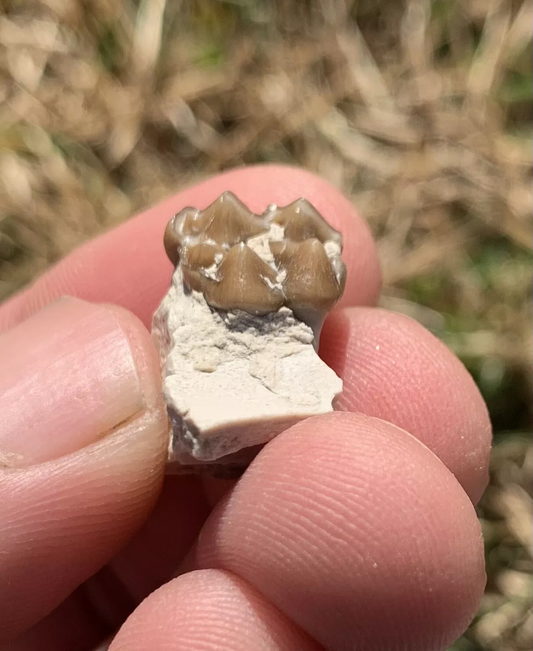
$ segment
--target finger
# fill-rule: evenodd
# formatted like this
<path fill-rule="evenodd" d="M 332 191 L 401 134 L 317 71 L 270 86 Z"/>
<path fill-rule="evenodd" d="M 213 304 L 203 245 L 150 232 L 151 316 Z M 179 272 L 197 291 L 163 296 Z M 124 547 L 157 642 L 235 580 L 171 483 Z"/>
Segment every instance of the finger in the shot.
<path fill-rule="evenodd" d="M 158 363 L 150 337 L 137 318 L 121 309 L 92 305 L 71 299 L 56 303 L 0 337 L 0 414 L 0 448 L 5 467 L 0 470 L 0 585 L 0 638 L 4 641 L 47 614 L 78 585 L 102 566 L 127 540 L 146 518 L 159 492 L 166 457 L 167 419 L 161 400 Z"/>
<path fill-rule="evenodd" d="M 94 609 L 88 606 L 87 599 L 82 589 L 78 589 L 57 607 L 53 612 L 6 645 L 2 647 L 2 651 L 73 651 L 95 651 L 100 643 L 108 636 L 110 630 Z"/>
<path fill-rule="evenodd" d="M 10 651 L 94 651 L 100 642 L 118 629 L 139 603 L 151 593 L 172 578 L 195 539 L 208 514 L 208 507 L 197 477 L 174 476 L 166 476 L 162 492 L 156 505 L 147 520 L 129 543 L 116 554 L 104 568 L 91 577 L 46 617 L 16 638 L 8 647 Z"/>
<path fill-rule="evenodd" d="M 227 651 L 318 651 L 318 646 L 255 590 L 245 582 L 231 574 L 215 570 L 209 570 L 189 573 L 165 585 L 143 602 L 124 625 L 110 647 L 110 651 L 139 651 L 151 648 L 163 651 L 206 651 L 210 650 Z"/>
<path fill-rule="evenodd" d="M 458 359 L 441 342 L 418 323 L 404 316 L 383 310 L 350 308 L 330 315 L 325 324 L 321 340 L 321 356 L 343 378 L 344 388 L 336 406 L 339 410 L 360 412 L 389 421 L 410 432 L 431 449 L 454 474 L 474 503 L 478 501 L 488 481 L 488 464 L 491 441 L 491 426 L 486 406 L 472 378 Z"/>
<path fill-rule="evenodd" d="M 265 595 L 275 606 L 330 650 L 412 649 L 429 650 L 445 649 L 465 629 L 476 610 L 484 589 L 483 548 L 479 525 L 472 504 L 451 473 L 425 446 L 402 430 L 389 423 L 361 415 L 338 413 L 301 422 L 275 439 L 258 456 L 229 496 L 220 503 L 200 535 L 196 556 L 197 568 L 220 568 L 237 574 Z"/>
<path fill-rule="evenodd" d="M 169 475 L 165 477 L 164 488 L 156 506 L 147 521 L 131 541 L 110 563 L 110 567 L 136 603 L 140 603 L 145 597 L 174 576 L 176 570 L 194 542 L 210 511 L 199 477 Z"/>
<path fill-rule="evenodd" d="M 285 205 L 302 196 L 306 196 L 332 225 L 343 232 L 344 242 L 343 258 L 348 268 L 347 286 L 341 304 L 371 305 L 376 302 L 380 287 L 380 275 L 376 249 L 368 227 L 341 193 L 324 180 L 306 171 L 280 166 L 257 166 L 228 172 L 188 189 L 80 248 L 39 279 L 33 286 L 7 302 L 0 310 L 0 329 L 10 327 L 55 298 L 67 294 L 77 296 L 89 301 L 114 303 L 127 308 L 149 325 L 152 313 L 168 288 L 172 269 L 163 248 L 163 231 L 170 217 L 187 205 L 204 208 L 226 190 L 234 191 L 253 211 L 261 212 L 271 203 Z"/>

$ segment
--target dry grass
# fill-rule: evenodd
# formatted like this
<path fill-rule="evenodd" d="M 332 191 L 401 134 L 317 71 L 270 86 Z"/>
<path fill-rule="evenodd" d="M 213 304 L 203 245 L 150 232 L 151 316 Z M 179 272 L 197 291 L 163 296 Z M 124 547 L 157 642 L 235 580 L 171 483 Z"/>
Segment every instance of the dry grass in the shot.
<path fill-rule="evenodd" d="M 402 2 L 331 0 L 249 0 L 97 0 L 4 0 L 0 26 L 0 188 L 0 298 L 8 296 L 76 245 L 203 175 L 237 165 L 262 161 L 284 161 L 317 171 L 343 190 L 366 216 L 378 237 L 385 278 L 383 305 L 412 315 L 443 338 L 464 359 L 488 401 L 496 432 L 492 482 L 479 510 L 486 530 L 489 584 L 478 618 L 456 649 L 526 650 L 532 647 L 531 575 L 533 446 L 526 432 L 531 428 L 531 234 L 533 145 L 531 65 L 533 6 L 529 0 L 406 0 Z"/>

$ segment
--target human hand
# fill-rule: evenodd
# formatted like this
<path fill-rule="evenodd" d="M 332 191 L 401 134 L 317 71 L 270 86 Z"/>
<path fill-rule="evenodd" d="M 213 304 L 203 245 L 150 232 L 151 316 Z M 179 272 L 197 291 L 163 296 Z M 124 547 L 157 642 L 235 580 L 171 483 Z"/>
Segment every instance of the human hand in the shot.
<path fill-rule="evenodd" d="M 91 650 L 120 627 L 111 651 L 151 649 L 294 651 L 364 649 L 443 650 L 466 628 L 480 601 L 485 581 L 481 533 L 473 506 L 486 486 L 490 431 L 486 408 L 472 380 L 458 360 L 432 335 L 408 318 L 376 308 L 380 281 L 376 250 L 368 230 L 347 201 L 330 185 L 306 172 L 278 167 L 259 167 L 227 173 L 186 191 L 77 250 L 0 310 L 0 427 L 0 607 L 0 648 L 11 651 Z M 320 353 L 345 380 L 336 413 L 300 422 L 267 445 L 236 485 L 190 477 L 165 477 L 162 493 L 167 431 L 156 354 L 147 330 L 152 313 L 168 287 L 171 269 L 161 242 L 167 218 L 185 205 L 205 206 L 225 190 L 232 190 L 253 210 L 261 212 L 268 203 L 284 204 L 305 195 L 344 236 L 348 280 L 343 300 L 325 322 Z M 66 293 L 85 300 L 65 299 L 40 308 Z"/>

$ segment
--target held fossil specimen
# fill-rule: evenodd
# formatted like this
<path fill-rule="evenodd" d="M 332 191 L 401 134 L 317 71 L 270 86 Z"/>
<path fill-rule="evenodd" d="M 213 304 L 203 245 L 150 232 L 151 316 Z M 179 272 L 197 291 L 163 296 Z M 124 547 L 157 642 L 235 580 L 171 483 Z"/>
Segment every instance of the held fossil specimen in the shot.
<path fill-rule="evenodd" d="M 164 390 L 171 426 L 169 469 L 176 472 L 210 469 L 219 474 L 239 472 L 247 465 L 262 445 L 291 425 L 307 417 L 331 411 L 334 399 L 342 391 L 342 381 L 316 354 L 323 319 L 339 299 L 344 289 L 346 270 L 341 258 L 342 236 L 327 223 L 310 203 L 303 198 L 285 207 L 270 206 L 262 215 L 255 215 L 231 193 L 226 192 L 204 210 L 186 208 L 172 218 L 165 231 L 164 244 L 168 256 L 175 266 L 171 287 L 154 315 L 152 333 L 161 358 Z"/>

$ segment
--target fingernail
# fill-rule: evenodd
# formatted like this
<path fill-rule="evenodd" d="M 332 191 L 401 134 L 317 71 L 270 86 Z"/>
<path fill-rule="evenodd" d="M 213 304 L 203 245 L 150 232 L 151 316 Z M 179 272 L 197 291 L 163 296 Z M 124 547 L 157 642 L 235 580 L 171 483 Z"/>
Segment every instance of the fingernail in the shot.
<path fill-rule="evenodd" d="M 0 337 L 0 465 L 22 467 L 60 457 L 80 449 L 102 438 L 143 410 L 144 404 L 141 384 L 129 340 L 117 317 L 105 307 L 69 297 L 51 304 Z"/>

